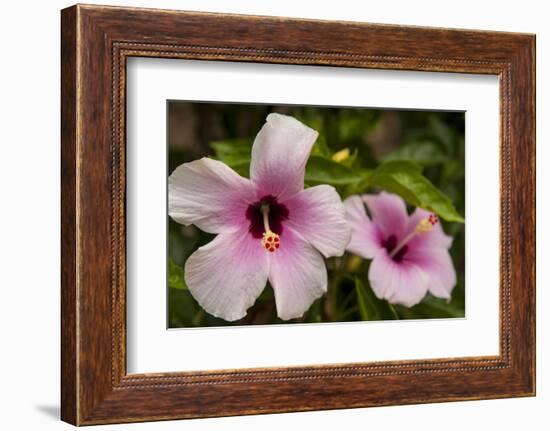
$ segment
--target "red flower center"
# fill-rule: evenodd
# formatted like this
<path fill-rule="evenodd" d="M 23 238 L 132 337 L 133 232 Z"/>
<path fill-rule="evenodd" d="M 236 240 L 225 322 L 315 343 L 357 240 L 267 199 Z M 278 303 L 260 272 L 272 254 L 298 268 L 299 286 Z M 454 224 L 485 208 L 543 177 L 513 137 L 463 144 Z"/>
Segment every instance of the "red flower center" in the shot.
<path fill-rule="evenodd" d="M 250 221 L 249 230 L 250 234 L 255 238 L 261 239 L 265 231 L 263 219 L 262 206 L 269 206 L 268 219 L 270 230 L 276 234 L 281 235 L 283 231 L 283 221 L 287 219 L 289 214 L 287 207 L 277 201 L 277 198 L 271 195 L 268 195 L 263 197 L 258 201 L 248 206 L 246 213 L 246 218 Z"/>
<path fill-rule="evenodd" d="M 382 246 L 386 249 L 389 255 L 394 250 L 397 245 L 398 241 L 396 235 L 392 235 L 391 235 L 383 241 Z M 408 249 L 407 245 L 403 245 L 392 258 L 394 262 L 401 262 L 406 254 Z"/>

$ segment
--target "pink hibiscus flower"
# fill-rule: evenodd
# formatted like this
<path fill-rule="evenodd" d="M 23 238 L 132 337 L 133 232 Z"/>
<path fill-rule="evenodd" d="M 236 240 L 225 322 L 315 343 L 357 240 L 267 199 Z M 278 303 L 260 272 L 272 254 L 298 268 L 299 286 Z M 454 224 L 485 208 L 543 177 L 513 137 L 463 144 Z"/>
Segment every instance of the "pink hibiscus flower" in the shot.
<path fill-rule="evenodd" d="M 252 148 L 249 180 L 239 175 L 222 162 L 205 158 L 181 165 L 169 177 L 169 214 L 176 222 L 186 225 L 193 224 L 203 231 L 218 234 L 212 241 L 194 252 L 187 260 L 185 266 L 185 280 L 192 295 L 208 313 L 229 321 L 239 320 L 253 304 L 269 280 L 274 290 L 278 316 L 284 320 L 300 317 L 327 288 L 327 273 L 323 257 L 342 256 L 350 239 L 350 231 L 341 199 L 333 187 L 324 185 L 304 189 L 305 166 L 318 133 L 291 117 L 272 113 L 256 137 Z"/>
<path fill-rule="evenodd" d="M 367 259 L 372 259 L 368 276 L 371 287 L 378 298 L 385 299 L 389 302 L 410 307 L 420 302 L 428 292 L 437 297 L 450 300 L 452 291 L 456 283 L 456 273 L 448 250 L 452 243 L 452 238 L 445 235 L 436 215 L 419 208 L 408 216 L 405 202 L 398 196 L 383 192 L 377 195 L 352 196 L 346 199 L 344 204 L 348 221 L 352 229 L 352 238 L 346 250 Z M 366 211 L 365 203 L 369 211 L 370 218 Z"/>

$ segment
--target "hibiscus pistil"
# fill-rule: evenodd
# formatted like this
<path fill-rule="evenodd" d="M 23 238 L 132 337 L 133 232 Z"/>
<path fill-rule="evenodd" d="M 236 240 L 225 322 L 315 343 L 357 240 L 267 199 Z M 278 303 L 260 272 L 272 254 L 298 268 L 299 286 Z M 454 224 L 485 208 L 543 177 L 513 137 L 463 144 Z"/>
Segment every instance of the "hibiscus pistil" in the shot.
<path fill-rule="evenodd" d="M 402 239 L 393 249 L 389 254 L 390 258 L 394 258 L 401 249 L 411 240 L 416 236 L 420 234 L 420 235 L 431 231 L 433 227 L 438 221 L 438 217 L 433 212 L 429 216 L 420 220 L 413 231 Z"/>
<path fill-rule="evenodd" d="M 270 207 L 268 203 L 263 203 L 260 209 L 263 218 L 264 232 L 261 241 L 262 246 L 269 252 L 273 252 L 277 250 L 280 246 L 280 236 L 271 230 L 269 224 L 269 213 Z"/>

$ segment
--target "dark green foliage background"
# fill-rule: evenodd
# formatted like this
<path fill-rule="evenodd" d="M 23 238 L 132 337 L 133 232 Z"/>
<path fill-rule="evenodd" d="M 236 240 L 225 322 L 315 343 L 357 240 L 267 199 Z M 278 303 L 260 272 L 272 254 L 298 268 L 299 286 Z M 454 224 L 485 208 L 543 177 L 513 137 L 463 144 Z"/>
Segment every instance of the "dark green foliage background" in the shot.
<path fill-rule="evenodd" d="M 169 219 L 168 238 L 168 324 L 169 328 L 284 323 L 339 322 L 346 321 L 465 317 L 464 259 L 465 169 L 464 127 L 465 115 L 460 112 L 407 111 L 349 108 L 225 104 L 170 101 L 168 105 L 168 174 L 182 163 L 209 156 L 223 161 L 242 175 L 248 177 L 251 144 L 269 112 L 278 112 L 293 116 L 318 131 L 320 135 L 314 147 L 306 169 L 306 187 L 324 183 L 335 186 L 343 199 L 352 194 L 374 192 L 382 189 L 401 195 L 409 204 L 409 210 L 419 205 L 440 215 L 445 231 L 455 238 L 450 251 L 457 271 L 458 282 L 449 303 L 429 295 L 419 304 L 410 308 L 389 304 L 376 298 L 369 285 L 367 276 L 369 262 L 347 253 L 341 258 L 332 258 L 327 261 L 329 276 L 329 291 L 315 302 L 302 318 L 286 322 L 277 318 L 273 291 L 269 284 L 242 320 L 227 322 L 209 315 L 199 306 L 185 286 L 183 267 L 188 256 L 199 247 L 209 242 L 215 236 L 203 232 L 193 226 L 184 227 Z M 351 156 L 339 162 L 333 160 L 334 153 L 348 148 Z"/>

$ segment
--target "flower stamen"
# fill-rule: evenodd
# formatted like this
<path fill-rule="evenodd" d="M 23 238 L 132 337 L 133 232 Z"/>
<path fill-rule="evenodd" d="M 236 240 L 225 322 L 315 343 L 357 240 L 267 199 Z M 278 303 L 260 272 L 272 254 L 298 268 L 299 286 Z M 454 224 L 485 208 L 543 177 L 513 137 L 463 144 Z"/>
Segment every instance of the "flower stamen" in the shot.
<path fill-rule="evenodd" d="M 265 231 L 262 236 L 261 243 L 264 248 L 271 253 L 276 251 L 280 246 L 280 236 L 271 230 L 269 224 L 269 204 L 262 204 L 260 209 L 263 217 L 263 222 Z"/>
<path fill-rule="evenodd" d="M 402 248 L 413 238 L 417 235 L 426 233 L 432 230 L 433 226 L 438 223 L 438 218 L 436 214 L 432 213 L 429 216 L 423 219 L 418 223 L 413 231 L 399 242 L 390 253 L 389 256 L 393 259 Z"/>

